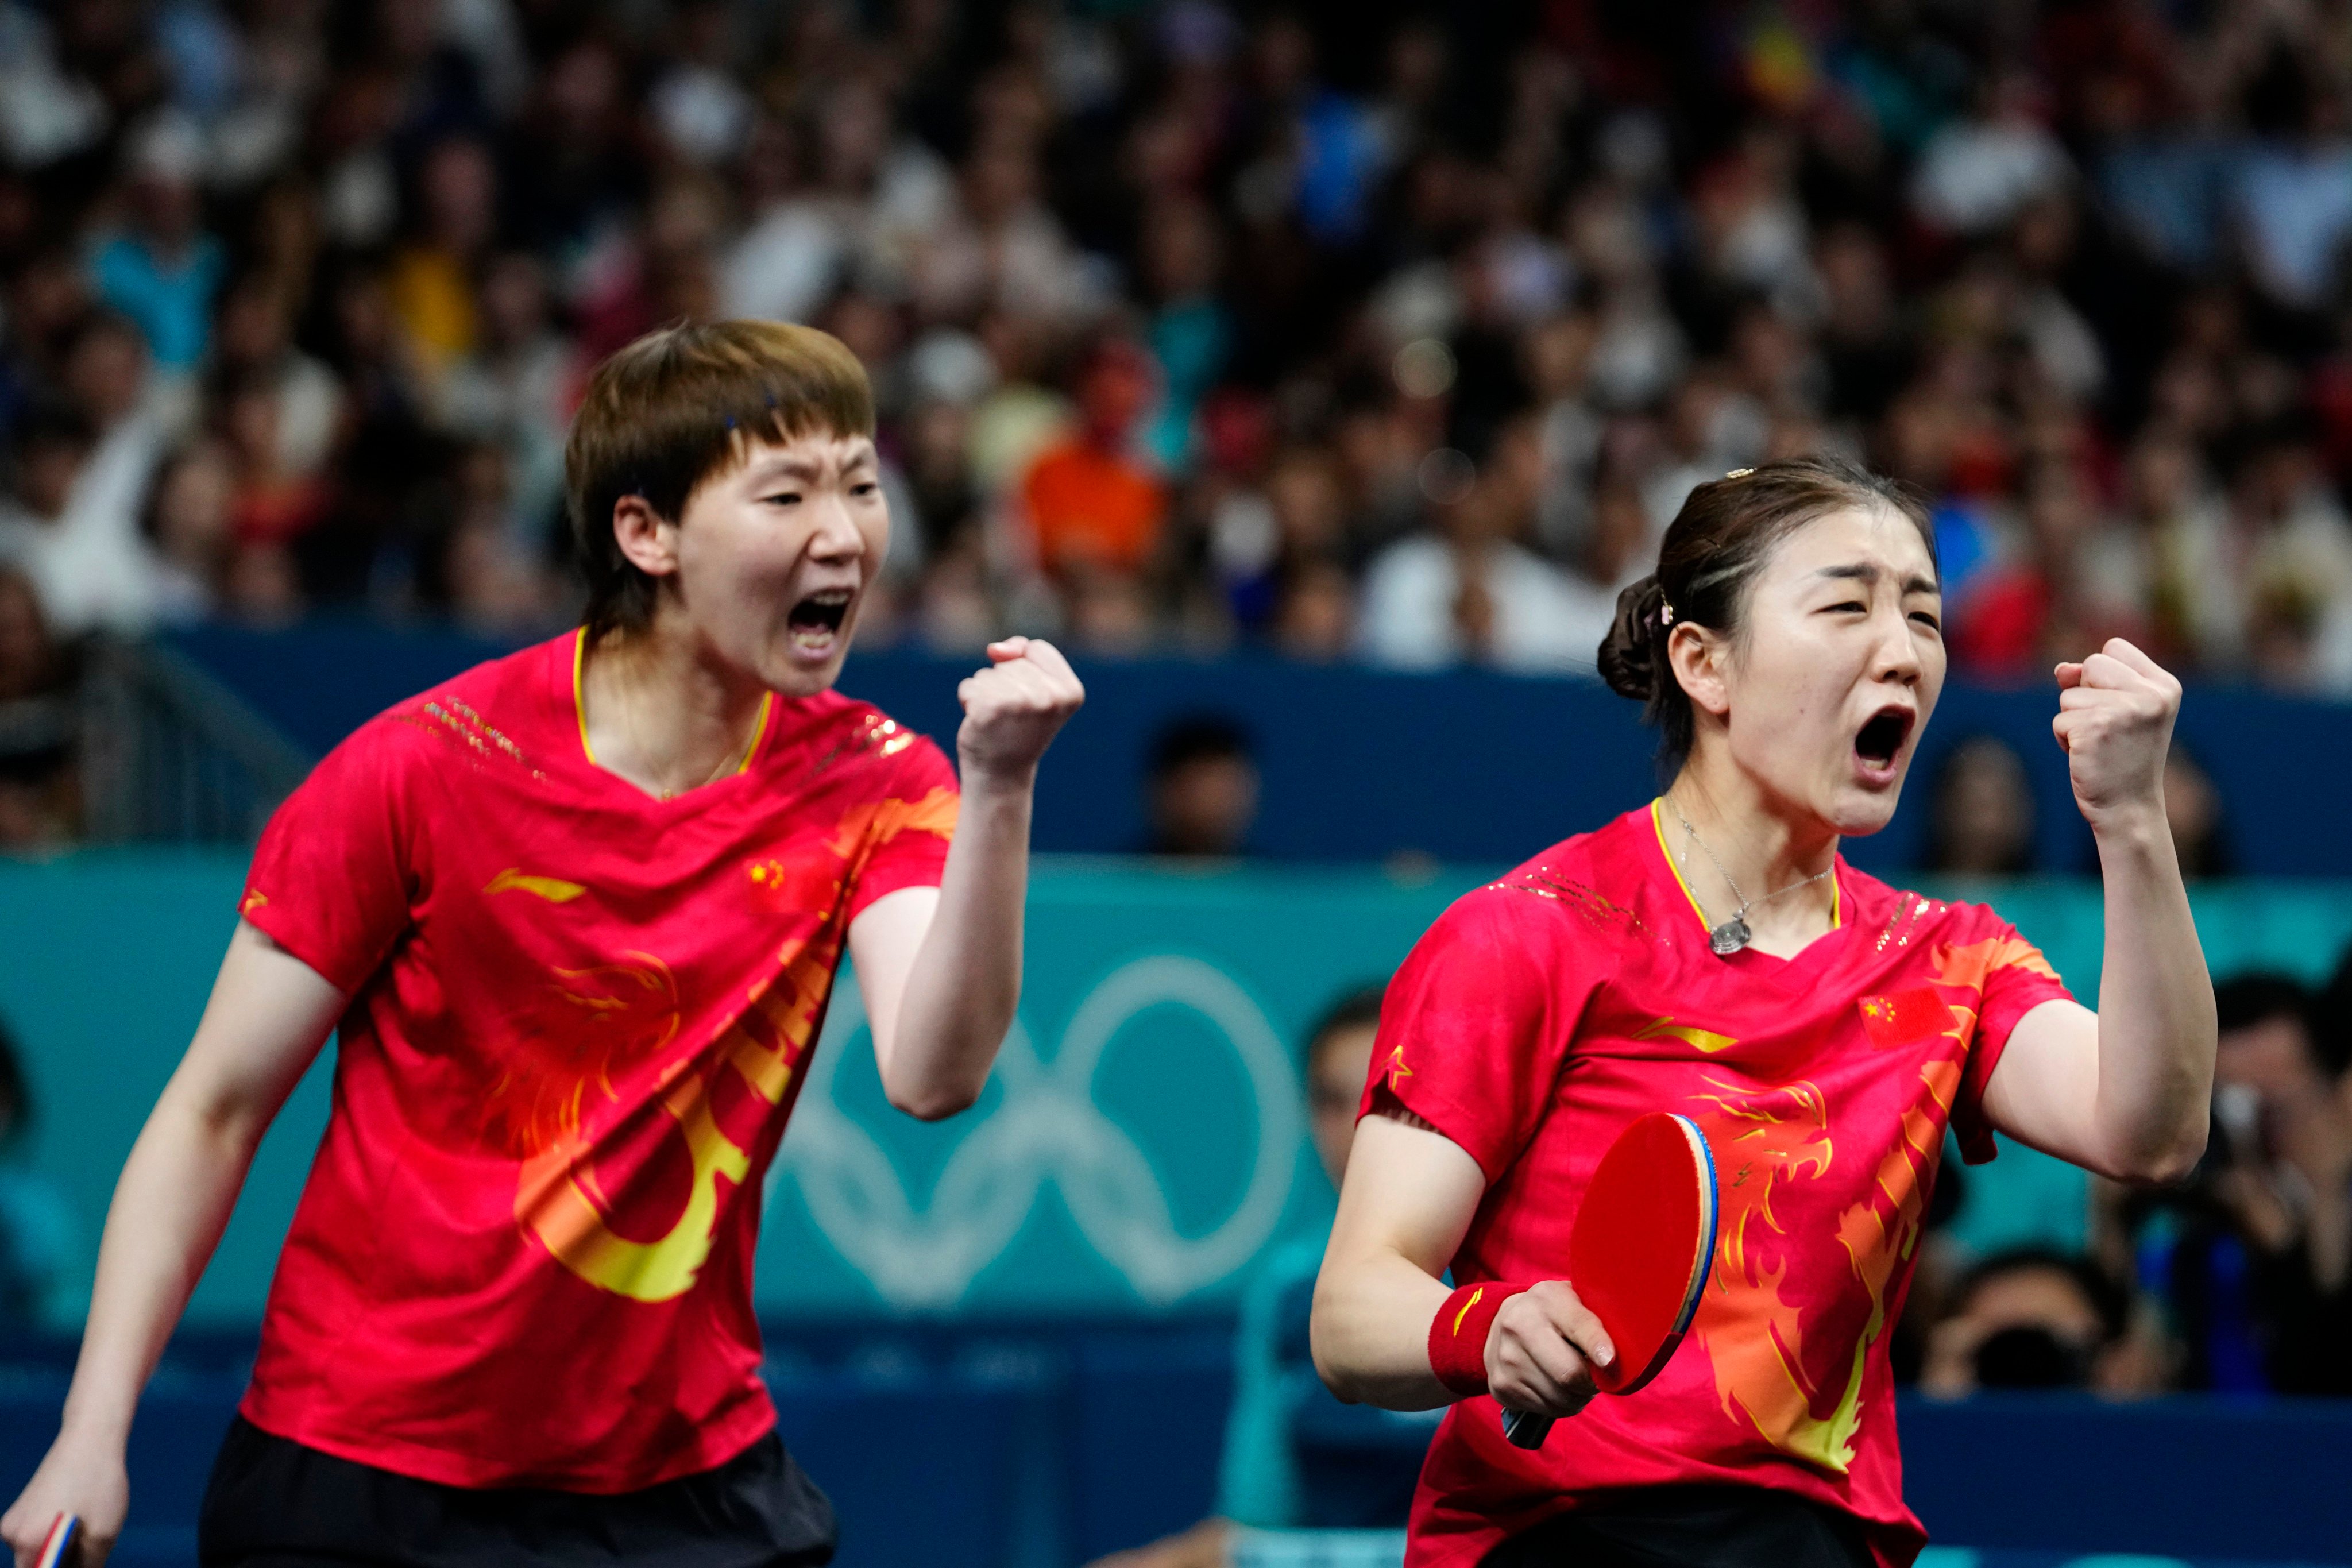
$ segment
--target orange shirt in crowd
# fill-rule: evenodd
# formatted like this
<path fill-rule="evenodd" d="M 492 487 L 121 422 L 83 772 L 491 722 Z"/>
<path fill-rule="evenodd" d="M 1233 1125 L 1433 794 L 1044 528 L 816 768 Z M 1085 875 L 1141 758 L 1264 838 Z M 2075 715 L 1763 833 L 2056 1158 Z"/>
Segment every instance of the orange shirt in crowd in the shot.
<path fill-rule="evenodd" d="M 1167 510 L 1165 491 L 1157 478 L 1134 460 L 1080 439 L 1051 447 L 1034 461 L 1023 482 L 1023 494 L 1042 563 L 1051 571 L 1086 564 L 1132 572 L 1143 565 L 1157 543 Z"/>

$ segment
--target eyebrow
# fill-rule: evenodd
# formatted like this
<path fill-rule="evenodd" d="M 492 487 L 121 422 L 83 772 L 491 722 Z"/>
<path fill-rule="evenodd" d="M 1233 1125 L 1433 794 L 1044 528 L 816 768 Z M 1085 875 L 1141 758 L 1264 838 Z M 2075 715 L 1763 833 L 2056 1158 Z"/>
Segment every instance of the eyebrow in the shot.
<path fill-rule="evenodd" d="M 780 477 L 803 482 L 812 482 L 822 471 L 823 466 L 807 459 L 784 456 L 760 458 L 749 470 L 751 481 L 756 486 Z M 872 464 L 877 460 L 877 448 L 868 441 L 860 444 L 840 468 L 844 473 Z"/>
<path fill-rule="evenodd" d="M 1878 566 L 1870 563 L 1857 563 L 1825 567 L 1814 574 L 1817 579 L 1851 580 L 1874 585 L 1885 575 Z M 1901 592 L 1906 596 L 1913 594 L 1941 595 L 1940 584 L 1936 580 L 1914 574 L 1903 580 Z"/>

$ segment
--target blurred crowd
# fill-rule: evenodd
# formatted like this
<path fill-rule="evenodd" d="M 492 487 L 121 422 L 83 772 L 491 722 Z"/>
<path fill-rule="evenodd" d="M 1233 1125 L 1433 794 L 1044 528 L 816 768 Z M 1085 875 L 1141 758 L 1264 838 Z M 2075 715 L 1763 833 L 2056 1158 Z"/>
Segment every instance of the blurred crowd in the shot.
<path fill-rule="evenodd" d="M 521 637 L 565 624 L 574 604 L 561 526 L 562 438 L 587 368 L 633 335 L 679 318 L 755 314 L 823 324 L 872 368 L 897 534 L 860 635 L 961 648 L 1013 626 L 1108 653 L 1266 645 L 1306 658 L 1578 671 L 1693 484 L 1774 456 L 1834 447 L 1900 475 L 1935 505 L 1956 667 L 1983 679 L 2023 678 L 2111 633 L 2131 635 L 2187 672 L 2352 693 L 2352 297 L 2340 260 L 2352 224 L 2352 6 L 2336 0 L 1864 0 L 1681 6 L 1563 0 L 1444 8 L 1123 0 L 0 0 L 0 721 L 65 679 L 83 633 L 352 609 Z"/>
<path fill-rule="evenodd" d="M 2250 971 L 2216 986 L 2220 1042 L 2211 1137 L 2204 1160 L 2185 1182 L 2158 1189 L 2096 1184 L 2087 1248 L 2034 1245 L 1973 1258 L 1943 1226 L 1968 1200 L 1969 1172 L 1946 1159 L 1910 1302 L 1897 1331 L 1897 1371 L 1934 1395 L 1957 1396 L 1982 1388 L 2083 1388 L 2122 1398 L 2173 1390 L 2352 1396 L 2352 953 L 2330 982 L 2316 990 L 2284 973 Z"/>

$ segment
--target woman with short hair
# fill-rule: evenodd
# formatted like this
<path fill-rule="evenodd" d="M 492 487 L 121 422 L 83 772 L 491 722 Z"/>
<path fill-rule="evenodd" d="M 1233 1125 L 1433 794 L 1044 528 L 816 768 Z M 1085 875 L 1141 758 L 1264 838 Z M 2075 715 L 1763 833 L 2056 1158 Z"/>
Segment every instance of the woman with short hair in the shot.
<path fill-rule="evenodd" d="M 1067 664 L 1045 643 L 1008 638 L 961 687 L 961 777 L 935 744 L 833 688 L 889 540 L 866 372 L 838 340 L 787 323 L 722 321 L 649 333 L 597 367 L 569 440 L 566 475 L 590 598 L 581 628 L 465 672 L 388 710 L 333 750 L 263 833 L 212 1001 L 119 1181 L 62 1432 L 0 1528 L 25 1563 L 61 1511 L 82 1517 L 85 1563 L 101 1560 L 125 1517 L 125 1442 L 138 1395 L 226 1220 L 257 1143 L 331 1029 L 338 1037 L 331 1113 L 274 1279 L 253 1378 L 214 1469 L 198 1535 L 206 1565 L 635 1562 L 675 1568 L 782 1568 L 831 1558 L 832 1510 L 777 1440 L 750 1287 L 762 1183 L 806 1073 L 841 957 L 854 955 L 882 1083 L 894 1106 L 925 1120 L 956 1113 L 977 1098 L 1016 1006 L 1033 784 L 1043 751 L 1084 695 Z"/>

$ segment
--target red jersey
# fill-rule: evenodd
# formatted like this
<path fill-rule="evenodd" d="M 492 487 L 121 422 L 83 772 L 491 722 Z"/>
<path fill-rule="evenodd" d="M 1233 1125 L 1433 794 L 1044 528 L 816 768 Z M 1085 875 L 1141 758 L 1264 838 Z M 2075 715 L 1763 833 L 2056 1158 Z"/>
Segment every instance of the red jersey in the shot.
<path fill-rule="evenodd" d="M 789 1116 L 852 920 L 884 893 L 939 882 L 957 807 L 956 777 L 938 748 L 865 705 L 837 695 L 769 700 L 740 772 L 669 800 L 656 799 L 593 763 L 580 715 L 577 633 L 479 667 L 376 718 L 334 750 L 270 821 L 241 905 L 245 918 L 352 996 L 340 1026 L 331 1114 L 276 1273 L 245 1415 L 263 1429 L 344 1458 L 443 1484 L 625 1491 L 722 1464 L 772 1426 L 750 1285 L 762 1178 Z"/>
<path fill-rule="evenodd" d="M 1562 844 L 1452 906 L 1418 944 L 1388 989 L 1365 1109 L 1390 1096 L 1472 1154 L 1490 1184 L 1452 1267 L 1455 1283 L 1558 1279 L 1580 1193 L 1608 1144 L 1640 1113 L 1686 1113 L 1706 1131 L 1721 1183 L 1719 1242 L 1690 1337 L 1656 1380 L 1634 1395 L 1599 1397 L 1533 1452 L 1508 1444 L 1491 1395 L 1465 1400 L 1447 1414 L 1428 1456 L 1412 1514 L 1408 1568 L 1475 1562 L 1510 1535 L 1612 1488 L 1733 1481 L 1790 1490 L 1869 1521 L 1883 1560 L 1907 1563 L 1926 1537 L 1903 1501 L 1886 1330 L 1901 1310 L 1948 1121 L 1972 1162 L 1993 1154 L 1979 1097 L 2013 1026 L 2032 1006 L 2068 995 L 2043 957 L 1990 910 L 1898 891 L 1837 862 L 1833 929 L 1790 961 L 1748 949 L 1722 959 L 1669 856 L 1654 805 Z"/>

